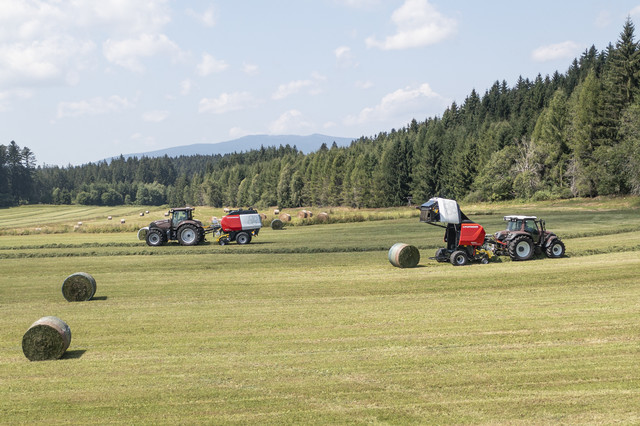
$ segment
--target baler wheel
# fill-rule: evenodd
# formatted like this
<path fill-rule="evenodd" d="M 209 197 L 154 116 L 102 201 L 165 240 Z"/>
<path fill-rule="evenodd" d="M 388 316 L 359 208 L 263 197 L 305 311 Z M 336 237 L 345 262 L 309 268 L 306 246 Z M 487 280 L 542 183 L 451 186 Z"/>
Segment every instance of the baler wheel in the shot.
<path fill-rule="evenodd" d="M 451 263 L 455 266 L 463 266 L 468 264 L 469 263 L 469 259 L 467 255 L 464 251 L 458 250 L 459 251 L 454 251 L 451 255 L 450 259 Z"/>
<path fill-rule="evenodd" d="M 236 242 L 241 245 L 248 244 L 251 240 L 251 238 L 249 234 L 245 232 L 242 232 L 236 235 Z"/>

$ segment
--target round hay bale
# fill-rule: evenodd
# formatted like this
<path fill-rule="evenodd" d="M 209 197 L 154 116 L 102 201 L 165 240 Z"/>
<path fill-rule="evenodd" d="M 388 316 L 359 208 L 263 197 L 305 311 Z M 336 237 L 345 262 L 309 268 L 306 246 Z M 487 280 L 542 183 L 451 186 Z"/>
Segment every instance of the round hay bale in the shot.
<path fill-rule="evenodd" d="M 108 220 L 112 220 L 112 216 L 108 216 L 107 218 Z"/>
<path fill-rule="evenodd" d="M 309 218 L 313 217 L 313 213 L 312 211 L 308 211 L 307 209 L 306 214 L 307 212 L 307 217 Z"/>
<path fill-rule="evenodd" d="M 324 212 L 322 212 L 317 215 L 317 220 L 320 222 L 327 222 L 329 218 L 329 217 L 328 213 Z"/>
<path fill-rule="evenodd" d="M 145 214 L 149 214 L 149 211 L 147 210 L 146 209 Z"/>
<path fill-rule="evenodd" d="M 267 219 L 267 215 L 263 213 L 261 213 L 259 214 L 262 220 L 266 220 Z"/>
<path fill-rule="evenodd" d="M 78 222 L 77 223 L 78 226 L 82 226 L 83 224 L 84 223 L 80 221 Z"/>
<path fill-rule="evenodd" d="M 274 209 L 273 213 L 275 214 L 273 215 L 278 215 L 280 214 L 280 210 L 278 209 Z"/>
<path fill-rule="evenodd" d="M 120 223 L 123 224 L 126 222 L 124 218 L 120 220 Z"/>
<path fill-rule="evenodd" d="M 32 324 L 23 337 L 22 342 L 22 347 L 24 355 L 31 361 L 53 360 L 61 358 L 69 346 L 71 341 L 71 331 L 68 325 L 58 317 L 52 316 L 47 316 L 41 318 Z"/>
<path fill-rule="evenodd" d="M 95 295 L 96 289 L 96 281 L 90 274 L 83 272 L 78 272 L 67 277 L 64 281 L 62 287 L 62 292 L 65 299 L 70 302 L 84 301 L 88 301 Z"/>
<path fill-rule="evenodd" d="M 230 211 L 230 209 L 228 208 L 224 208 L 223 211 L 225 213 L 229 213 Z"/>
<path fill-rule="evenodd" d="M 279 230 L 283 229 L 284 225 L 283 221 L 277 218 L 271 221 L 271 228 L 274 230 Z"/>
<path fill-rule="evenodd" d="M 284 222 L 290 222 L 291 220 L 291 215 L 286 213 L 283 213 L 279 215 L 279 219 Z"/>
<path fill-rule="evenodd" d="M 143 213 L 142 211 L 139 215 L 142 217 L 145 215 L 144 211 Z"/>
<path fill-rule="evenodd" d="M 402 243 L 395 243 L 390 249 L 388 255 L 389 260 L 392 265 L 401 268 L 411 268 L 417 266 L 420 260 L 420 251 L 414 246 Z"/>
<path fill-rule="evenodd" d="M 307 212 L 306 210 L 303 210 L 299 211 L 297 215 L 298 217 L 299 218 L 304 219 L 302 218 L 307 218 Z"/>
<path fill-rule="evenodd" d="M 146 241 L 146 237 L 148 233 L 149 229 L 149 227 L 144 227 L 140 229 L 139 230 L 137 236 L 139 240 L 144 241 Z"/>
<path fill-rule="evenodd" d="M 165 212 L 164 215 L 166 217 L 170 216 L 169 215 L 169 212 Z"/>

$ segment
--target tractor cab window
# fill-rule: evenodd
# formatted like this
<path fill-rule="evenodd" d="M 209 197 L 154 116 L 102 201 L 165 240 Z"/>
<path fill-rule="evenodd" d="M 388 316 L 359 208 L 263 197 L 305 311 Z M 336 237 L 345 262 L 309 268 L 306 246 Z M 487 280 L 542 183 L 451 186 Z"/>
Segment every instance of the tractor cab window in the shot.
<path fill-rule="evenodd" d="M 522 220 L 517 220 L 513 221 L 509 221 L 507 226 L 507 230 L 510 231 L 520 231 L 522 226 Z"/>
<path fill-rule="evenodd" d="M 525 223 L 525 231 L 531 234 L 533 238 L 534 241 L 537 242 L 539 238 L 539 231 L 537 226 L 534 220 L 526 220 Z"/>
<path fill-rule="evenodd" d="M 182 221 L 186 220 L 187 218 L 187 212 L 185 211 L 175 211 L 173 215 L 173 219 L 172 222 L 174 226 L 176 226 Z"/>

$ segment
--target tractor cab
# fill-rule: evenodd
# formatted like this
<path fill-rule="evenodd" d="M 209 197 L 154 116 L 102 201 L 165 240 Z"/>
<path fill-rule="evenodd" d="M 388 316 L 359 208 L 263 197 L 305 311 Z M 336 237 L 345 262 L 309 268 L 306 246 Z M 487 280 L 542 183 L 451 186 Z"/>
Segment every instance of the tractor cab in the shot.
<path fill-rule="evenodd" d="M 528 234 L 536 244 L 540 242 L 540 238 L 545 236 L 545 224 L 543 219 L 539 219 L 535 216 L 517 216 L 514 215 L 510 216 L 504 216 L 503 218 L 507 223 L 506 231 L 502 231 L 500 237 L 509 233 L 521 233 Z M 498 238 L 503 240 L 504 238 Z"/>

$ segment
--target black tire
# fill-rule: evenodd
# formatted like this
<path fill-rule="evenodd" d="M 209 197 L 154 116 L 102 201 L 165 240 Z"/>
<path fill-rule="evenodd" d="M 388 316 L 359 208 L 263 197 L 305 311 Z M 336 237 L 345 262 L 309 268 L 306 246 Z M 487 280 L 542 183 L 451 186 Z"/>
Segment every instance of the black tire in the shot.
<path fill-rule="evenodd" d="M 199 234 L 198 230 L 196 226 L 189 224 L 187 224 L 178 229 L 178 240 L 181 245 L 190 246 L 198 244 L 199 240 Z"/>
<path fill-rule="evenodd" d="M 445 248 L 441 248 L 436 251 L 435 256 L 436 261 L 441 263 L 446 262 L 448 261 L 448 257 Z"/>
<path fill-rule="evenodd" d="M 525 261 L 531 259 L 534 253 L 534 248 L 532 239 L 528 236 L 522 235 L 515 238 L 510 242 L 509 247 L 509 254 L 510 258 L 514 261 Z"/>
<path fill-rule="evenodd" d="M 245 232 L 241 232 L 237 234 L 235 238 L 237 243 L 241 245 L 248 244 L 251 240 L 251 238 L 249 234 Z"/>
<path fill-rule="evenodd" d="M 554 239 L 548 247 L 547 247 L 545 252 L 547 257 L 552 258 L 559 258 L 565 255 L 565 246 L 563 242 L 558 238 Z"/>
<path fill-rule="evenodd" d="M 162 232 L 161 231 L 156 229 L 152 229 L 147 232 L 146 238 L 146 242 L 149 246 L 153 246 L 154 247 L 163 245 L 165 242 L 164 236 Z"/>
<path fill-rule="evenodd" d="M 450 262 L 455 266 L 464 266 L 468 264 L 469 264 L 469 259 L 467 255 L 464 251 L 458 250 L 452 253 L 450 257 Z"/>

